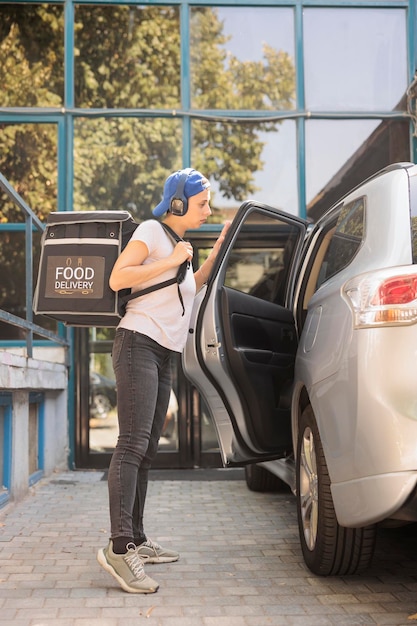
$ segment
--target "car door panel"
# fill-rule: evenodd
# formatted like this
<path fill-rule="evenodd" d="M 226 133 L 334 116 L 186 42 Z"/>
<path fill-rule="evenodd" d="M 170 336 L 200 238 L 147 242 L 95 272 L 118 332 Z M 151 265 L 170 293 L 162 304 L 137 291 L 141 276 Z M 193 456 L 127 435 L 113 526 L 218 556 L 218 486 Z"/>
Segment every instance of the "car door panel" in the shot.
<path fill-rule="evenodd" d="M 224 464 L 237 464 L 282 457 L 291 446 L 290 394 L 298 340 L 293 313 L 284 306 L 283 284 L 288 286 L 298 258 L 305 232 L 305 222 L 261 205 L 246 203 L 236 217 L 216 262 L 209 286 L 198 295 L 190 324 L 190 334 L 183 356 L 183 370 L 202 395 L 211 413 L 218 436 Z M 252 231 L 264 224 L 263 219 L 267 220 L 268 228 L 261 229 L 262 244 L 244 244 L 248 247 L 240 260 L 239 236 L 244 232 L 245 242 Z M 269 250 L 265 256 L 261 255 L 264 248 Z M 245 222 L 247 214 L 252 223 Z"/>
<path fill-rule="evenodd" d="M 222 323 L 224 330 L 225 354 L 225 365 L 234 384 L 239 390 L 246 428 L 253 446 L 258 450 L 270 452 L 285 450 L 291 441 L 288 394 L 284 393 L 292 381 L 297 341 L 294 321 L 291 311 L 277 305 L 257 299 L 245 294 L 223 287 L 220 298 Z"/>

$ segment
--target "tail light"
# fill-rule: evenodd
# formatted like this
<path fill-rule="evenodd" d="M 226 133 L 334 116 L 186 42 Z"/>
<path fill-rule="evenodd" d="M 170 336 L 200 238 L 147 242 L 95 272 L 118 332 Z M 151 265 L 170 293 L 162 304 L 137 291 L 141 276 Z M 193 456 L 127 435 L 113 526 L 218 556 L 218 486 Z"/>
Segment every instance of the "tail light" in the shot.
<path fill-rule="evenodd" d="M 354 323 L 356 328 L 377 326 L 408 325 L 417 323 L 417 265 L 390 268 L 360 275 L 348 281 L 343 288 L 343 293 L 354 314 Z"/>

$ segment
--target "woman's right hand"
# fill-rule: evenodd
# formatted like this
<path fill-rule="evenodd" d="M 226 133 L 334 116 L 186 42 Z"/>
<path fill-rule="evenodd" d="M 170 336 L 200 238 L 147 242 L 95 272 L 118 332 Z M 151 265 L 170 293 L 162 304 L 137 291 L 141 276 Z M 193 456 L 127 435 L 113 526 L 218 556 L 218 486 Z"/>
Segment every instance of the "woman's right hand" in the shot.
<path fill-rule="evenodd" d="M 179 266 L 185 261 L 191 261 L 193 257 L 193 248 L 190 242 L 186 241 L 179 241 L 176 245 L 172 254 L 171 257 L 175 262 L 175 266 Z"/>
<path fill-rule="evenodd" d="M 175 247 L 171 255 L 149 264 L 143 264 L 149 253 L 146 245 L 141 241 L 130 241 L 117 259 L 112 271 L 109 282 L 110 287 L 115 291 L 126 288 L 139 285 L 143 282 L 151 280 L 158 277 L 164 272 L 172 268 L 178 268 L 184 261 L 193 259 L 193 250 L 192 246 L 189 242 L 183 241 L 179 242 Z"/>

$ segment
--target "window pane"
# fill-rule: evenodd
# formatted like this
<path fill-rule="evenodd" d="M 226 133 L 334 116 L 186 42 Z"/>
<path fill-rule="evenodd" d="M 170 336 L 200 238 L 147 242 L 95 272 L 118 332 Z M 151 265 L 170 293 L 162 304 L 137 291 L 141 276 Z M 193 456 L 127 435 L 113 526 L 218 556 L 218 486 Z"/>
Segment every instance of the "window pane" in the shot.
<path fill-rule="evenodd" d="M 2 231 L 0 235 L 0 309 L 24 319 L 26 318 L 26 296 L 24 288 L 26 277 L 25 244 L 25 236 L 24 231 Z M 14 325 L 0 321 L 0 340 L 20 340 L 25 339 L 26 333 Z M 35 287 L 37 278 L 41 245 L 41 233 L 37 231 L 33 233 L 33 248 L 32 252 L 33 270 L 33 287 Z M 57 322 L 43 315 L 33 316 L 33 321 L 42 327 L 56 332 Z"/>
<path fill-rule="evenodd" d="M 180 120 L 128 118 L 116 119 L 91 119 L 77 118 L 74 125 L 74 210 L 128 210 L 138 220 L 152 217 L 152 209 L 160 202 L 165 179 L 172 171 L 181 167 L 182 130 Z"/>
<path fill-rule="evenodd" d="M 178 7 L 110 6 L 99 6 L 84 5 L 76 7 L 75 18 L 75 95 L 76 105 L 82 107 L 126 107 L 130 108 L 179 107 L 180 99 L 180 52 L 179 11 Z"/>
<path fill-rule="evenodd" d="M 29 206 L 41 219 L 45 219 L 49 212 L 57 210 L 57 129 L 55 124 L 2 124 L 0 136 L 0 171 L 18 192 Z M 24 222 L 24 214 L 4 193 L 0 192 L 0 221 L 4 223 Z"/>
<path fill-rule="evenodd" d="M 29 443 L 29 447 L 28 451 L 29 457 L 29 475 L 33 474 L 39 469 L 39 422 L 38 411 L 39 405 L 35 403 L 29 403 L 29 421 L 28 425 L 29 429 L 29 435 L 28 439 Z"/>
<path fill-rule="evenodd" d="M 25 319 L 26 315 L 25 276 L 25 231 L 2 231 L 0 237 L 0 308 L 12 314 Z M 16 326 L 0 321 L 0 339 L 24 339 L 27 334 Z M 36 275 L 39 262 L 41 233 L 33 233 L 33 256 L 34 274 Z M 38 316 L 34 321 L 40 325 L 47 328 L 53 326 L 50 320 L 42 316 Z M 37 280 L 34 275 L 34 285 Z"/>
<path fill-rule="evenodd" d="M 9 107 L 20 106 L 61 106 L 63 102 L 64 86 L 64 29 L 63 6 L 10 3 L 0 5 L 1 36 L 0 41 L 0 106 Z"/>
<path fill-rule="evenodd" d="M 5 429 L 6 418 L 5 413 L 6 409 L 0 405 L 0 498 L 7 490 L 7 486 L 5 486 L 5 458 L 8 453 L 5 448 L 6 444 Z"/>
<path fill-rule="evenodd" d="M 411 229 L 412 245 L 413 263 L 416 264 L 417 262 L 417 217 L 412 217 L 411 220 Z"/>
<path fill-rule="evenodd" d="M 409 125 L 407 121 L 384 120 L 311 120 L 306 123 L 306 167 L 307 207 L 309 216 L 315 219 L 336 202 L 346 193 L 370 176 L 391 163 L 410 160 L 410 148 Z"/>
<path fill-rule="evenodd" d="M 284 305 L 286 289 L 294 255 L 300 237 L 298 227 L 286 223 L 274 217 L 270 217 L 255 210 L 249 214 L 236 239 L 228 260 L 224 282 L 226 286 L 269 302 Z M 248 247 L 247 240 L 254 239 L 257 234 L 262 236 L 262 246 L 253 245 Z"/>
<path fill-rule="evenodd" d="M 177 452 L 179 449 L 179 423 L 186 421 L 186 415 L 182 413 L 179 401 L 180 396 L 179 383 L 180 359 L 179 355 L 172 358 L 171 366 L 172 370 L 172 387 L 167 411 L 159 443 L 159 452 Z"/>
<path fill-rule="evenodd" d="M 210 178 L 212 187 L 211 200 L 212 207 L 226 213 L 234 213 L 243 201 L 252 198 L 269 205 L 280 208 L 292 214 L 297 214 L 298 208 L 296 149 L 296 130 L 294 121 L 266 123 L 236 123 L 193 121 L 193 139 L 192 158 L 193 164 Z"/>
<path fill-rule="evenodd" d="M 327 280 L 345 268 L 354 258 L 362 243 L 365 233 L 365 199 L 361 198 L 344 206 L 341 211 L 337 223 L 336 228 L 326 252 L 322 263 L 316 288 L 317 289 Z"/>
<path fill-rule="evenodd" d="M 112 452 L 116 444 L 119 431 L 117 412 L 117 401 L 115 376 L 112 364 L 111 353 L 107 352 L 90 353 L 89 390 L 89 448 L 91 452 L 96 453 Z M 159 444 L 159 451 L 173 451 L 178 450 L 179 441 L 178 436 L 179 407 L 177 398 L 179 397 L 176 365 L 173 360 L 172 373 L 172 389 L 168 409 Z M 95 329 L 90 332 L 95 333 Z"/>
<path fill-rule="evenodd" d="M 118 433 L 117 406 L 116 387 L 110 353 L 104 352 L 102 353 L 90 353 L 90 360 L 89 383 L 89 414 L 90 418 L 89 423 L 89 436 L 90 450 L 94 452 L 105 452 L 112 451 L 116 444 Z M 89 332 L 93 333 L 94 329 Z"/>
<path fill-rule="evenodd" d="M 294 29 L 293 10 L 284 8 L 248 7 L 220 7 L 216 8 L 198 7 L 191 9 L 190 40 L 191 72 L 192 79 L 191 100 L 193 108 L 206 109 L 244 109 L 251 110 L 272 109 L 294 109 L 295 97 Z"/>
<path fill-rule="evenodd" d="M 411 213 L 410 217 L 411 221 L 411 235 L 412 245 L 413 263 L 416 264 L 417 262 L 417 176 L 411 176 L 410 179 L 410 205 Z"/>
<path fill-rule="evenodd" d="M 313 110 L 391 110 L 397 108 L 405 93 L 407 86 L 407 50 L 406 13 L 405 9 L 357 8 L 318 8 L 304 10 L 304 43 L 306 107 Z M 405 99 L 399 108 L 405 109 Z"/>

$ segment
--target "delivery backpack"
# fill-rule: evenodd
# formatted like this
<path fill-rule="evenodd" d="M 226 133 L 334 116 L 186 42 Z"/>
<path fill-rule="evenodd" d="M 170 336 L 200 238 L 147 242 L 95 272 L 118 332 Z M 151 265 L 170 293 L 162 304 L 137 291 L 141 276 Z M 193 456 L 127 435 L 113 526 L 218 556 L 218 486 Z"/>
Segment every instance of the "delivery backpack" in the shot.
<path fill-rule="evenodd" d="M 129 300 L 176 283 L 178 284 L 178 293 L 182 304 L 179 285 L 184 279 L 189 262 L 184 262 L 180 267 L 176 277 L 133 293 L 128 288 L 114 293 L 108 283 L 113 266 L 119 255 L 130 239 L 138 224 L 127 211 L 75 211 L 71 212 L 53 212 L 48 215 L 45 231 L 42 236 L 39 268 L 33 303 L 34 314 L 42 314 L 71 326 L 108 327 L 117 326 L 125 311 L 126 304 Z M 162 226 L 176 242 L 182 240 L 172 229 L 160 222 Z"/>

